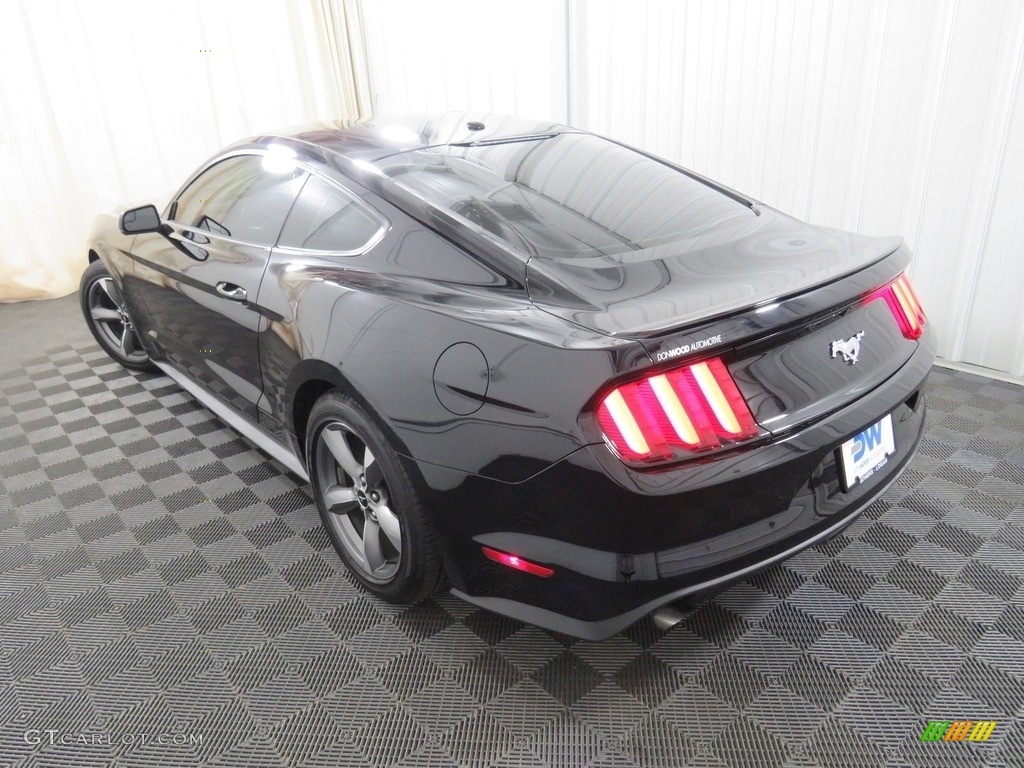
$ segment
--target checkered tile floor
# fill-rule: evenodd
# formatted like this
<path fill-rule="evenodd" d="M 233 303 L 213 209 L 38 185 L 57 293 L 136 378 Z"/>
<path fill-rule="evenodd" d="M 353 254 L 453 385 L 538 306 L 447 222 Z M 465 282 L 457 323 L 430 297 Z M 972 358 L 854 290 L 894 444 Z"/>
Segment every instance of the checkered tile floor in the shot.
<path fill-rule="evenodd" d="M 475 609 L 446 595 L 407 610 L 369 599 L 347 578 L 318 521 L 307 487 L 247 444 L 163 376 L 131 374 L 110 363 L 91 340 L 55 349 L 0 377 L 0 766 L 418 766 L 1023 766 L 1024 745 L 1024 388 L 939 369 L 931 377 L 929 431 L 911 469 L 883 500 L 840 537 L 700 604 L 682 623 L 663 635 L 648 620 L 603 643 L 577 642 Z M 998 720 L 988 743 L 922 743 L 919 737 L 929 720 Z"/>

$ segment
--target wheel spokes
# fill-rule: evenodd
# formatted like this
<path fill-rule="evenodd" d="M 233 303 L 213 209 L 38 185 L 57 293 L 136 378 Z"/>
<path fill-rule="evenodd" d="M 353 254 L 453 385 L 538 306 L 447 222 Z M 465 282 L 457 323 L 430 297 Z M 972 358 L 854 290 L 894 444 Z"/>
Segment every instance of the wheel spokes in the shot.
<path fill-rule="evenodd" d="M 130 356 L 136 351 L 136 340 L 133 331 L 126 325 L 123 329 L 120 341 L 120 349 L 125 356 Z"/>
<path fill-rule="evenodd" d="M 383 479 L 383 474 L 380 465 L 370 451 L 369 447 L 367 447 L 364 455 L 363 470 L 368 488 L 374 488 L 378 486 Z"/>
<path fill-rule="evenodd" d="M 326 428 L 323 433 L 324 441 L 335 460 L 353 481 L 357 479 L 362 472 L 362 467 L 355 458 L 342 431 L 338 429 Z"/>
<path fill-rule="evenodd" d="M 368 570 L 372 573 L 378 570 L 385 562 L 383 554 L 381 550 L 380 535 L 380 525 L 367 515 L 363 529 L 362 543 L 363 549 L 363 554 Z"/>
<path fill-rule="evenodd" d="M 117 307 L 121 307 L 121 298 L 116 285 L 112 278 L 106 278 L 99 281 L 101 287 L 108 297 Z"/>
<path fill-rule="evenodd" d="M 379 506 L 373 509 L 380 527 L 384 532 L 390 542 L 398 552 L 402 552 L 401 528 L 397 515 L 385 504 Z"/>
<path fill-rule="evenodd" d="M 332 485 L 323 495 L 325 506 L 329 512 L 343 515 L 348 514 L 358 509 L 358 504 L 356 494 L 354 489 L 340 485 Z"/>
<path fill-rule="evenodd" d="M 362 579 L 378 584 L 387 584 L 397 577 L 403 555 L 401 521 L 398 512 L 390 506 L 385 468 L 360 434 L 341 421 L 333 420 L 323 426 L 319 433 L 315 459 L 315 483 L 324 520 L 343 556 Z"/>
<path fill-rule="evenodd" d="M 119 322 L 121 318 L 120 314 L 115 310 L 97 306 L 91 309 L 90 314 L 95 321 L 107 323 L 112 322 Z"/>

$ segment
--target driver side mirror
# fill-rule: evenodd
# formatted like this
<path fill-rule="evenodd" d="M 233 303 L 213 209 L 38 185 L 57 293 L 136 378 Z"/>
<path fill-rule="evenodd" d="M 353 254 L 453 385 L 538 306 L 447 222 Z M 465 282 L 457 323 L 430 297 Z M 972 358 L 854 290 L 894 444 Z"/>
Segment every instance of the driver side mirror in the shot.
<path fill-rule="evenodd" d="M 155 206 L 151 204 L 124 211 L 119 220 L 119 228 L 122 233 L 128 235 L 160 231 L 161 223 L 159 214 Z"/>

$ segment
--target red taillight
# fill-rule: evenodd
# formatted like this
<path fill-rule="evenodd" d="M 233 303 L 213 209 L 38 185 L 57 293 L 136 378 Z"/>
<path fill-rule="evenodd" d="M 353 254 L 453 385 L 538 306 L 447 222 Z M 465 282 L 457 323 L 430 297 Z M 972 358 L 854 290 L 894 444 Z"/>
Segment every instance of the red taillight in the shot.
<path fill-rule="evenodd" d="M 702 451 L 717 448 L 724 444 L 744 440 L 758 434 L 758 429 L 749 408 L 724 364 L 716 358 L 658 374 L 617 387 L 603 398 L 597 409 L 597 421 L 604 435 L 619 455 L 627 461 L 653 462 L 672 458 L 680 448 L 689 451 Z"/>
<path fill-rule="evenodd" d="M 516 555 L 493 549 L 486 546 L 482 548 L 484 554 L 490 559 L 503 565 L 537 576 L 545 578 L 552 576 L 555 571 L 551 568 L 528 561 Z"/>
<path fill-rule="evenodd" d="M 897 322 L 903 335 L 909 340 L 917 340 L 922 334 L 926 319 L 918 298 L 906 274 L 901 274 L 895 281 L 869 294 L 865 300 L 866 304 L 878 298 L 884 299 Z"/>

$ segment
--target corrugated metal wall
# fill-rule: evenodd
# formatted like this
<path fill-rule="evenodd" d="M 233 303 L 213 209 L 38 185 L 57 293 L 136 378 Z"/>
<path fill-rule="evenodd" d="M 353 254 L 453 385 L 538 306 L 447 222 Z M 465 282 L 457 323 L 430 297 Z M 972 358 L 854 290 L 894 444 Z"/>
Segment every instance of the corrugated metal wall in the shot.
<path fill-rule="evenodd" d="M 1024 377 L 1024 27 L 1024 4 L 1016 0 L 777 0 L 632 0 L 591 0 L 424 4 L 375 0 L 365 4 L 373 85 L 379 113 L 471 108 L 559 119 L 627 141 L 691 167 L 796 216 L 824 225 L 881 235 L 902 234 L 918 254 L 912 276 L 940 336 L 942 357 Z"/>

